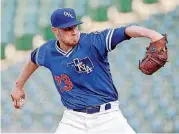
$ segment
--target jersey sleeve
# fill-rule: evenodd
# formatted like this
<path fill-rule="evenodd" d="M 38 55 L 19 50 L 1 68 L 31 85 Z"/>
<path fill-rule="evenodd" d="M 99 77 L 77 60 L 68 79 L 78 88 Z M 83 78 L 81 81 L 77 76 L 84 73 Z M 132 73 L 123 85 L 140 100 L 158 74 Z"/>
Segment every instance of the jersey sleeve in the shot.
<path fill-rule="evenodd" d="M 37 48 L 32 52 L 31 53 L 31 61 L 36 64 L 40 66 L 43 66 L 48 68 L 49 65 L 48 65 L 46 61 L 48 61 L 46 59 L 47 55 L 46 57 L 47 53 L 46 48 L 47 47 L 41 46 Z"/>
<path fill-rule="evenodd" d="M 126 27 L 119 27 L 121 28 L 111 29 L 106 29 L 103 31 L 99 32 L 95 32 L 93 33 L 94 39 L 94 40 L 93 44 L 98 51 L 99 51 L 101 55 L 105 55 L 116 47 L 116 45 L 120 43 L 125 40 L 129 40 L 131 38 L 125 34 L 125 31 Z"/>
<path fill-rule="evenodd" d="M 118 28 L 114 29 L 114 30 L 111 41 L 109 45 L 110 50 L 109 48 L 110 51 L 114 49 L 117 45 L 118 44 L 126 40 L 128 40 L 132 37 L 130 37 L 125 33 L 125 29 L 128 27 L 120 27 L 122 28 Z"/>

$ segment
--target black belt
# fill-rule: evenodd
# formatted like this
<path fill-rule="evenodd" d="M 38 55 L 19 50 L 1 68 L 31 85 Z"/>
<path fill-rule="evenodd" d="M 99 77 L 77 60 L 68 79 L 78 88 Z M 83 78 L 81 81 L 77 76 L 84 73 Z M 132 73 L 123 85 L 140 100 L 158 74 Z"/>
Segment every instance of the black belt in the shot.
<path fill-rule="evenodd" d="M 87 107 L 83 109 L 73 109 L 73 111 L 81 112 L 89 114 L 97 113 L 101 111 L 100 110 L 101 106 L 90 106 L 88 107 Z M 111 105 L 112 104 L 109 103 L 105 104 L 105 110 L 111 109 Z"/>

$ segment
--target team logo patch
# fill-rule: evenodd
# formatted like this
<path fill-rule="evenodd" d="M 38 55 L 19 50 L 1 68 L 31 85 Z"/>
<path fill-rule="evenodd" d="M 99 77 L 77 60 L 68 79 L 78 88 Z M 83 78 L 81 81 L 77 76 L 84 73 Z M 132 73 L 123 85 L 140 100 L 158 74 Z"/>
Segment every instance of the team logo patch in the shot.
<path fill-rule="evenodd" d="M 66 64 L 69 66 L 74 66 L 76 72 L 77 71 L 79 73 L 85 73 L 90 74 L 88 73 L 92 72 L 94 67 L 92 62 L 89 57 L 84 57 L 86 58 L 80 59 L 77 58 L 73 59 L 73 62 Z"/>
<path fill-rule="evenodd" d="M 74 18 L 70 12 L 64 11 L 64 15 L 68 17 Z"/>

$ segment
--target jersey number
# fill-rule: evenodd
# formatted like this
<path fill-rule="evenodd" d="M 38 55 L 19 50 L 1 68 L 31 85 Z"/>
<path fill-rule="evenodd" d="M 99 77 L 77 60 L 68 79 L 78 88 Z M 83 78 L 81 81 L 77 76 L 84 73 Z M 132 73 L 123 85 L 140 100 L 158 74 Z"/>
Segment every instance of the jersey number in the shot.
<path fill-rule="evenodd" d="M 70 79 L 67 75 L 63 74 L 63 75 L 60 76 L 62 77 L 56 76 L 55 77 L 56 82 L 57 80 L 57 85 L 60 86 L 62 81 L 63 83 L 64 81 L 64 84 L 66 85 L 61 88 L 60 89 L 61 92 L 66 91 L 70 91 L 72 89 L 73 85 Z"/>

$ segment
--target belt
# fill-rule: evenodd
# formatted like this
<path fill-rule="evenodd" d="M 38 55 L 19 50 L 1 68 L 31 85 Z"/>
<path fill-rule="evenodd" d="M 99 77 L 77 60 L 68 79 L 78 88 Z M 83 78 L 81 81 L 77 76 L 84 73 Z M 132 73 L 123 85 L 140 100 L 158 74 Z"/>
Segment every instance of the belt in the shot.
<path fill-rule="evenodd" d="M 87 107 L 83 109 L 73 109 L 73 111 L 81 112 L 89 114 L 92 114 L 100 112 L 100 110 L 101 106 L 90 106 L 88 107 Z M 105 104 L 105 110 L 111 109 L 111 105 L 112 104 L 109 103 Z"/>

